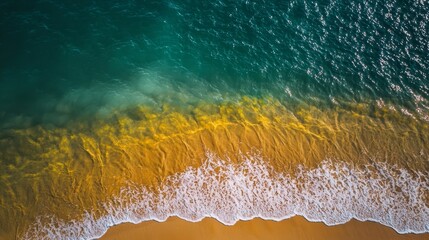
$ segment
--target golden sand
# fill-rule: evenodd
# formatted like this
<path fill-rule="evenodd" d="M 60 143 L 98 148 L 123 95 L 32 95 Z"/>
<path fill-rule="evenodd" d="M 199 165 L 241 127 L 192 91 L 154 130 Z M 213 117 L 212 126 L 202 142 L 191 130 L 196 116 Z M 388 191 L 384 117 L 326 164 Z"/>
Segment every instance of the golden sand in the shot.
<path fill-rule="evenodd" d="M 40 215 L 53 214 L 66 220 L 78 218 L 85 211 L 100 208 L 99 204 L 117 195 L 121 188 L 131 183 L 155 187 L 172 174 L 183 171 L 189 166 L 198 167 L 205 159 L 207 149 L 221 157 L 227 157 L 234 161 L 239 161 L 239 153 L 258 151 L 279 172 L 289 171 L 299 164 L 314 168 L 327 157 L 359 165 L 374 161 L 386 162 L 410 169 L 425 171 L 429 169 L 427 158 L 429 151 L 429 124 L 387 109 L 378 109 L 370 113 L 368 106 L 356 104 L 346 108 L 319 109 L 307 106 L 295 106 L 289 109 L 273 98 L 257 99 L 244 97 L 240 102 L 220 104 L 202 104 L 179 110 L 165 105 L 161 110 L 139 107 L 107 119 L 95 120 L 89 123 L 74 123 L 62 128 L 48 127 L 36 127 L 0 133 L 1 160 L 6 165 L 0 169 L 0 236 L 14 237 L 17 232 L 22 232 Z M 104 214 L 102 208 L 98 214 Z"/>
<path fill-rule="evenodd" d="M 322 223 L 310 222 L 303 218 L 298 216 L 279 222 L 259 219 L 255 219 L 248 221 L 240 221 L 232 226 L 227 226 L 213 219 L 209 218 L 204 219 L 200 222 L 194 223 L 183 220 L 176 217 L 171 217 L 165 222 L 160 223 L 155 221 L 144 222 L 137 224 L 125 223 L 110 228 L 107 232 L 100 240 L 121 240 L 156 239 L 160 240 L 165 239 L 185 240 L 216 239 L 221 239 L 252 240 L 250 239 L 291 240 L 361 240 L 365 239 L 369 240 L 373 239 L 382 240 L 424 240 L 429 239 L 429 234 L 399 234 L 390 228 L 374 222 L 362 222 L 353 220 L 345 224 L 333 226 L 328 226 Z"/>

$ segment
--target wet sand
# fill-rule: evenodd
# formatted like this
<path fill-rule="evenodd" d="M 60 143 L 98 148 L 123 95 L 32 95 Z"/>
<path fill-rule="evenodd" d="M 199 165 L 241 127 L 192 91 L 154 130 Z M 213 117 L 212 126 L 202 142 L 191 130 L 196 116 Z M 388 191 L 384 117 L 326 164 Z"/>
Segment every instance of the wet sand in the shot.
<path fill-rule="evenodd" d="M 166 222 L 149 221 L 138 224 L 125 223 L 110 228 L 100 240 L 119 240 L 124 239 L 128 240 L 139 239 L 182 239 L 186 240 L 197 239 L 244 239 L 248 240 L 255 239 L 270 239 L 317 240 L 342 240 L 346 239 L 351 240 L 374 239 L 381 240 L 385 239 L 392 240 L 418 240 L 429 239 L 429 233 L 421 234 L 399 234 L 390 228 L 374 222 L 362 222 L 353 220 L 345 224 L 333 226 L 328 226 L 323 223 L 311 222 L 302 217 L 297 216 L 292 218 L 278 222 L 269 220 L 255 219 L 248 221 L 240 221 L 232 226 L 227 226 L 214 219 L 210 218 L 203 219 L 201 222 L 193 223 L 174 217 L 169 218 Z"/>
<path fill-rule="evenodd" d="M 31 128 L 0 132 L 0 147 L 6 151 L 0 151 L 0 159 L 8 159 L 8 165 L 0 170 L 0 238 L 13 239 L 22 234 L 30 239 L 41 238 L 59 228 L 59 224 L 51 221 L 52 217 L 62 222 L 79 222 L 85 212 L 94 212 L 94 219 L 109 214 L 103 204 L 110 204 L 109 208 L 121 211 L 123 206 L 111 201 L 129 186 L 142 186 L 149 189 L 158 189 L 160 185 L 169 185 L 166 179 L 191 167 L 198 168 L 206 161 L 208 152 L 234 163 L 241 163 L 246 155 L 260 155 L 275 172 L 294 175 L 298 166 L 317 168 L 326 158 L 347 163 L 357 168 L 378 162 L 412 171 L 425 172 L 429 169 L 426 154 L 429 150 L 429 127 L 427 123 L 406 117 L 388 109 L 379 109 L 370 115 L 369 107 L 353 104 L 346 109 L 321 109 L 305 106 L 285 106 L 276 99 L 243 98 L 239 103 L 201 104 L 184 109 L 165 106 L 161 109 L 139 107 L 124 113 L 120 112 L 108 119 L 96 119 L 90 123 L 75 123 L 63 128 L 37 126 Z M 132 205 L 136 196 L 120 196 L 121 201 Z M 40 216 L 50 216 L 46 219 L 36 221 Z M 81 228 L 88 229 L 83 223 Z"/>

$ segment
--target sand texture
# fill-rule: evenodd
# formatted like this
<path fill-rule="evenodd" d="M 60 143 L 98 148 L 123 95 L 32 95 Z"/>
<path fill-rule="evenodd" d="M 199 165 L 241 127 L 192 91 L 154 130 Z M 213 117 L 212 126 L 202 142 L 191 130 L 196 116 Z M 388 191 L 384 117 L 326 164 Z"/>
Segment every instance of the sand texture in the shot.
<path fill-rule="evenodd" d="M 126 223 L 111 227 L 101 240 L 118 240 L 125 239 L 129 240 L 140 239 L 181 239 L 185 240 L 198 239 L 244 239 L 249 240 L 254 239 L 313 240 L 342 240 L 346 239 L 351 240 L 374 239 L 381 240 L 385 239 L 394 240 L 418 240 L 429 239 L 429 234 L 399 234 L 390 228 L 374 222 L 362 222 L 353 220 L 345 224 L 330 226 L 317 222 L 310 222 L 302 217 L 295 217 L 278 222 L 269 220 L 255 219 L 248 221 L 240 221 L 232 226 L 227 226 L 213 219 L 209 218 L 204 219 L 200 222 L 194 223 L 183 220 L 176 217 L 171 217 L 165 222 L 160 223 L 155 221 L 144 222 L 137 224 Z"/>

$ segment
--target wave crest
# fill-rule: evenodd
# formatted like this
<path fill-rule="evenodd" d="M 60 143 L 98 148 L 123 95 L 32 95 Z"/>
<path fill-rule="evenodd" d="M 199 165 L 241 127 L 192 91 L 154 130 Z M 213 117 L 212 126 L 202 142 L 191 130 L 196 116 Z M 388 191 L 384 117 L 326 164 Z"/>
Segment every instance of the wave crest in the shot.
<path fill-rule="evenodd" d="M 429 232 L 429 181 L 424 173 L 411 171 L 377 162 L 360 167 L 330 159 L 323 161 L 317 168 L 309 169 L 299 165 L 293 174 L 278 173 L 266 163 L 262 157 L 255 155 L 245 157 L 241 163 L 235 164 L 227 159 L 223 160 L 209 153 L 206 162 L 198 168 L 188 168 L 185 172 L 174 174 L 168 178 L 156 189 L 132 186 L 122 189 L 121 194 L 103 205 L 109 214 L 97 218 L 95 213 L 87 213 L 79 220 L 67 222 L 52 216 L 40 218 L 26 233 L 24 238 L 55 239 L 85 239 L 99 237 L 105 233 L 110 226 L 125 222 L 136 223 L 149 220 L 165 221 L 169 216 L 176 216 L 189 221 L 199 221 L 206 217 L 212 217 L 227 225 L 231 225 L 240 220 L 247 220 L 257 217 L 279 221 L 299 214 L 311 221 L 321 221 L 329 225 L 343 224 L 353 218 L 363 221 L 372 220 L 391 227 L 400 233 L 418 233 Z"/>

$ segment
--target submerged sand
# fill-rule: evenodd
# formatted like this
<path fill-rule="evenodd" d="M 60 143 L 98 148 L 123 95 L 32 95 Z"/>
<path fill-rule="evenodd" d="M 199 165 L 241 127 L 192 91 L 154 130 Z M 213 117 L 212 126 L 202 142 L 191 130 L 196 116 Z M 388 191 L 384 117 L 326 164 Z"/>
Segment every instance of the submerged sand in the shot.
<path fill-rule="evenodd" d="M 118 225 L 110 228 L 104 236 L 99 239 L 104 240 L 119 240 L 124 239 L 128 240 L 139 239 L 182 239 L 186 240 L 197 239 L 244 239 L 248 240 L 255 239 L 280 239 L 285 240 L 289 239 L 298 240 L 324 240 L 328 239 L 333 240 L 360 240 L 365 239 L 412 240 L 429 239 L 429 233 L 421 234 L 400 234 L 390 228 L 374 222 L 364 222 L 352 220 L 345 224 L 329 226 L 319 222 L 311 222 L 302 217 L 297 216 L 278 222 L 269 220 L 255 219 L 248 221 L 240 221 L 232 226 L 227 226 L 211 218 L 206 218 L 199 222 L 194 223 L 186 221 L 176 217 L 171 217 L 165 222 L 148 221 L 137 224 L 127 223 Z"/>
<path fill-rule="evenodd" d="M 259 99 L 243 97 L 242 101 L 219 104 L 201 104 L 184 109 L 168 106 L 157 109 L 138 107 L 125 113 L 121 112 L 108 119 L 100 119 L 87 123 L 75 123 L 63 128 L 43 126 L 0 132 L 0 156 L 5 165 L 0 171 L 0 239 L 13 239 L 23 235 L 29 238 L 41 238 L 55 232 L 62 236 L 66 233 L 56 229 L 68 229 L 73 223 L 76 234 L 89 228 L 85 221 L 85 213 L 91 213 L 90 218 L 98 219 L 115 212 L 122 212 L 123 206 L 114 201 L 129 185 L 149 189 L 158 189 L 166 179 L 191 167 L 198 168 L 205 162 L 207 151 L 236 164 L 242 162 L 242 155 L 254 152 L 260 153 L 266 163 L 278 173 L 295 175 L 298 165 L 311 169 L 317 168 L 327 159 L 340 163 L 346 163 L 354 169 L 365 169 L 367 165 L 375 167 L 379 163 L 396 167 L 398 174 L 405 172 L 418 182 L 427 183 L 418 173 L 427 173 L 429 166 L 427 159 L 429 136 L 429 125 L 425 122 L 401 114 L 386 107 L 370 111 L 370 107 L 363 104 L 321 109 L 309 106 L 286 106 L 274 98 Z M 120 198 L 120 202 L 143 202 L 133 200 L 142 193 L 138 191 L 131 195 Z M 426 203 L 429 196 L 424 190 L 416 199 Z M 391 180 L 383 178 L 383 186 L 390 188 Z M 364 179 L 373 179 L 376 172 L 369 169 L 369 175 Z M 384 202 L 376 201 L 373 206 L 383 206 Z M 148 215 L 140 214 L 140 219 L 147 219 Z M 408 201 L 408 187 L 404 199 Z M 389 195 L 389 200 L 398 195 Z M 417 219 L 409 219 L 410 224 Z M 409 182 L 410 178 L 400 181 Z"/>

